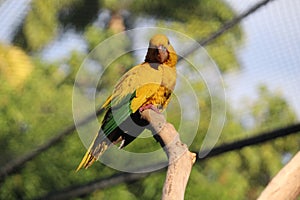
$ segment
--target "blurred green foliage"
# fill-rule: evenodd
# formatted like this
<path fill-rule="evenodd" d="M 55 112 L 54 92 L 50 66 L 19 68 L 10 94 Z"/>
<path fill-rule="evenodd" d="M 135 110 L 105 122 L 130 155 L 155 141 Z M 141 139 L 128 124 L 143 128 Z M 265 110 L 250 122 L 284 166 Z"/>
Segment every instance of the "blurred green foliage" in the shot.
<path fill-rule="evenodd" d="M 0 105 L 0 135 L 1 153 L 0 162 L 1 166 L 31 150 L 46 141 L 72 122 L 72 93 L 76 74 L 85 57 L 85 53 L 73 52 L 68 58 L 50 63 L 45 62 L 38 53 L 62 33 L 73 27 L 83 37 L 91 50 L 102 41 L 119 31 L 122 27 L 114 29 L 113 20 L 115 15 L 121 17 L 125 29 L 136 27 L 136 22 L 139 18 L 154 20 L 157 26 L 172 28 L 184 33 L 198 40 L 217 30 L 224 22 L 235 16 L 232 9 L 222 1 L 197 0 L 185 1 L 181 0 L 151 1 L 107 1 L 95 0 L 87 2 L 82 0 L 32 0 L 31 8 L 15 37 L 14 44 L 20 47 L 14 52 L 15 46 L 0 48 Z M 289 136 L 269 143 L 225 154 L 194 166 L 186 192 L 186 199 L 255 199 L 269 180 L 282 167 L 285 156 L 292 155 L 297 151 L 300 139 L 295 136 Z M 73 185 L 81 184 L 117 173 L 117 171 L 99 163 L 86 170 L 75 173 L 75 169 L 86 150 L 75 132 L 30 162 L 18 173 L 8 177 L 0 187 L 0 199 L 31 199 Z M 227 118 L 219 143 L 228 142 L 247 137 L 261 131 L 266 131 L 293 123 L 297 119 L 284 98 L 262 86 L 259 90 L 259 99 L 248 107 L 251 126 L 245 125 L 228 105 Z M 129 184 L 123 184 L 93 193 L 81 198 L 88 199 L 160 199 L 165 173 L 154 173 L 146 178 Z M 243 31 L 237 26 L 207 46 L 207 50 L 223 72 L 240 68 L 235 50 L 243 40 Z M 136 63 L 133 54 L 129 53 L 112 62 L 110 70 L 105 71 L 105 78 L 99 83 L 97 100 L 102 103 L 110 92 L 118 77 Z M 201 110 L 201 119 L 198 134 L 189 148 L 198 151 L 208 127 L 211 115 L 210 98 L 207 94 L 198 99 Z M 94 52 L 95 57 L 90 58 L 101 66 L 103 59 L 109 57 L 109 53 L 129 49 L 134 40 L 124 35 L 124 39 L 107 48 L 107 52 Z M 153 140 L 138 139 L 126 148 L 138 152 L 160 148 Z M 176 109 L 179 104 L 173 101 L 169 110 L 168 120 L 177 125 L 180 117 Z M 207 92 L 203 81 L 193 81 L 193 85 L 202 95 Z M 109 19 L 102 19 L 104 25 L 100 26 L 96 22 L 99 13 L 109 11 Z M 11 60 L 20 61 L 20 51 L 26 62 L 20 70 Z M 10 78 L 21 74 L 22 80 L 17 87 Z M 86 84 L 88 80 L 80 80 L 79 84 Z"/>

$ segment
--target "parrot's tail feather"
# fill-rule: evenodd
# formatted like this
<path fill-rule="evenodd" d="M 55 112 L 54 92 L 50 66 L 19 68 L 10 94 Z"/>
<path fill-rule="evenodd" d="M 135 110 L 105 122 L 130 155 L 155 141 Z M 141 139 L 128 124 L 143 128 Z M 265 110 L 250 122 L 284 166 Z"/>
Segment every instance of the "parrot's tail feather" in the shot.
<path fill-rule="evenodd" d="M 76 171 L 77 172 L 82 168 L 86 168 L 93 164 L 96 159 L 91 153 L 92 152 L 87 151 L 85 155 L 77 168 Z"/>
<path fill-rule="evenodd" d="M 90 166 L 97 160 L 99 159 L 99 158 L 105 151 L 108 147 L 107 143 L 106 141 L 102 141 L 101 143 L 95 146 L 95 143 L 92 144 L 91 147 L 86 153 L 76 170 L 77 173 L 81 168 L 85 168 L 86 169 Z"/>

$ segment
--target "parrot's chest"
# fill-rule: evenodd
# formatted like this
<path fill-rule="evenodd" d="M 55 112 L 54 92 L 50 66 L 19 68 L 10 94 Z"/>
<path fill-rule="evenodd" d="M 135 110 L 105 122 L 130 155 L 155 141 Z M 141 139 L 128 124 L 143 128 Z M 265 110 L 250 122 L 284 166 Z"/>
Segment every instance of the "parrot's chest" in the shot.
<path fill-rule="evenodd" d="M 168 100 L 170 97 L 173 91 L 163 86 L 160 86 L 158 90 L 152 97 L 147 100 L 146 104 L 151 104 L 157 106 L 158 108 L 160 107 L 165 108 L 167 105 Z"/>
<path fill-rule="evenodd" d="M 162 70 L 162 81 L 159 88 L 155 94 L 150 98 L 148 100 L 146 104 L 150 104 L 155 105 L 159 107 L 166 108 L 167 105 L 169 101 L 169 99 L 174 89 L 176 82 L 176 71 L 174 68 L 166 67 L 163 66 L 160 70 Z"/>

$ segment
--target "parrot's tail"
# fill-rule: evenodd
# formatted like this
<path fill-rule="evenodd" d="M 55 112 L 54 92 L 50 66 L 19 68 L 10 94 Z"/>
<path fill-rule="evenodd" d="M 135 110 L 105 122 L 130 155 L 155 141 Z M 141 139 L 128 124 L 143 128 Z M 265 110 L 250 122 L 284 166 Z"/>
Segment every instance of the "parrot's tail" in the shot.
<path fill-rule="evenodd" d="M 108 145 L 106 141 L 102 141 L 102 142 L 98 144 L 94 141 L 89 149 L 86 153 L 76 170 L 77 173 L 81 168 L 85 168 L 86 169 L 90 166 L 97 160 L 98 160 L 101 155 L 105 152 L 108 147 Z"/>
<path fill-rule="evenodd" d="M 91 153 L 92 152 L 87 151 L 85 155 L 77 168 L 76 171 L 77 173 L 81 168 L 85 168 L 85 169 L 92 165 L 96 159 Z"/>

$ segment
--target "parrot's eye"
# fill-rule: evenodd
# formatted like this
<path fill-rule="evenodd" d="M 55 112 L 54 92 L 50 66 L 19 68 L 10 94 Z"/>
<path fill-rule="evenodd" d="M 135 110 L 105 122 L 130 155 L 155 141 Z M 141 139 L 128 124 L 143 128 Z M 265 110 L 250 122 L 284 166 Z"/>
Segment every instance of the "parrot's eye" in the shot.
<path fill-rule="evenodd" d="M 159 50 L 166 51 L 167 49 L 165 46 L 161 45 L 156 49 Z"/>
<path fill-rule="evenodd" d="M 170 41 L 168 39 L 168 45 L 170 45 Z"/>

